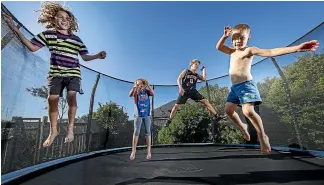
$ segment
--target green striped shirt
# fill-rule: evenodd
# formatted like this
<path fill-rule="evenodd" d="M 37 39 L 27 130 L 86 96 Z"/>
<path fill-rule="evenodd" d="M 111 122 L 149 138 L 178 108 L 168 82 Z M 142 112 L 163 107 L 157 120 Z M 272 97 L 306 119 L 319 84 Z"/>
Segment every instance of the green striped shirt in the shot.
<path fill-rule="evenodd" d="M 50 61 L 50 65 L 49 76 L 61 76 L 68 77 L 73 76 L 81 78 L 80 66 L 78 56 L 78 54 L 83 55 L 88 54 L 88 50 L 82 41 L 78 36 L 74 35 L 65 35 L 58 32 L 54 30 L 49 30 L 42 32 L 37 35 L 31 39 L 31 42 L 41 48 L 47 46 L 51 53 Z"/>

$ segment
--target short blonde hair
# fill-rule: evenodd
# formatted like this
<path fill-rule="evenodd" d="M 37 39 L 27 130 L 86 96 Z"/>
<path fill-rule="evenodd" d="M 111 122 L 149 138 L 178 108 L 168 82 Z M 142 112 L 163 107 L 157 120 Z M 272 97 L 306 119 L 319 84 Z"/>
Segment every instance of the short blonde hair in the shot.
<path fill-rule="evenodd" d="M 193 59 L 192 61 L 191 59 L 189 66 L 191 66 L 196 63 L 199 63 L 199 66 L 201 62 L 199 62 L 201 61 L 197 59 Z"/>
<path fill-rule="evenodd" d="M 250 34 L 250 27 L 246 24 L 239 24 L 235 26 L 234 26 L 233 30 L 246 31 L 248 31 Z"/>

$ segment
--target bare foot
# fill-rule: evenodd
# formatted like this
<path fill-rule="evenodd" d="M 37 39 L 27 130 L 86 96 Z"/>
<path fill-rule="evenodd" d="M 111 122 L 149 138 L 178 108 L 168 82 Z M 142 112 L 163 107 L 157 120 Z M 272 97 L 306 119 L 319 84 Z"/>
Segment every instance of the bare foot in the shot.
<path fill-rule="evenodd" d="M 134 160 L 135 158 L 135 152 L 132 152 L 130 156 L 130 160 Z"/>
<path fill-rule="evenodd" d="M 66 137 L 65 138 L 65 142 L 63 143 L 68 143 L 73 141 L 74 139 L 74 135 L 73 131 L 68 131 Z"/>
<path fill-rule="evenodd" d="M 58 134 L 57 132 L 51 132 L 46 140 L 43 144 L 43 147 L 49 147 L 51 145 Z"/>
<path fill-rule="evenodd" d="M 244 125 L 242 129 L 241 127 L 240 129 L 243 134 L 243 138 L 247 141 L 250 141 L 250 136 L 248 130 L 248 125 L 246 124 L 242 124 Z"/>
<path fill-rule="evenodd" d="M 151 153 L 148 153 L 146 159 L 149 160 L 151 159 Z"/>
<path fill-rule="evenodd" d="M 259 137 L 261 148 L 261 152 L 265 154 L 270 154 L 271 152 L 271 147 L 269 141 L 269 139 L 267 135 L 262 136 L 264 137 Z"/>

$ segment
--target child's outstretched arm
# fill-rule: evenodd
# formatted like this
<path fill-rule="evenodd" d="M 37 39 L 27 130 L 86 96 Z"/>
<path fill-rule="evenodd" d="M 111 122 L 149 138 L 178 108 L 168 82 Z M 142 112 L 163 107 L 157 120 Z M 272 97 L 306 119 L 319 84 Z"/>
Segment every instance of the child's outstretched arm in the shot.
<path fill-rule="evenodd" d="M 224 45 L 224 44 L 226 40 L 230 34 L 232 29 L 229 27 L 225 27 L 224 29 L 224 33 L 216 45 L 216 49 L 223 52 L 224 53 L 225 53 L 229 55 L 233 53 L 234 51 L 233 49 L 228 47 L 229 46 Z"/>
<path fill-rule="evenodd" d="M 319 47 L 319 43 L 317 40 L 314 40 L 306 42 L 300 44 L 300 45 L 295 46 L 278 48 L 270 49 L 260 49 L 256 47 L 250 47 L 250 54 L 264 57 L 273 57 L 287 54 L 296 52 L 317 51 L 315 50 Z"/>
<path fill-rule="evenodd" d="M 105 59 L 106 55 L 106 52 L 104 51 L 99 52 L 98 54 L 92 55 L 81 55 L 81 58 L 85 61 L 89 61 L 97 59 Z"/>
<path fill-rule="evenodd" d="M 41 48 L 36 45 L 35 45 L 22 34 L 19 30 L 13 23 L 12 17 L 4 13 L 1 14 L 8 20 L 6 20 L 8 24 L 8 25 L 18 36 L 24 45 L 32 52 L 34 52 L 40 49 Z"/>

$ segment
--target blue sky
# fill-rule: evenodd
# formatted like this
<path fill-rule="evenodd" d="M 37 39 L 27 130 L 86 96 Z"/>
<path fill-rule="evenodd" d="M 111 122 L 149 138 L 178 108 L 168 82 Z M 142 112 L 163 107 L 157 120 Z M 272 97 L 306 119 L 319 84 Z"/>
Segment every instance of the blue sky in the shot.
<path fill-rule="evenodd" d="M 80 31 L 77 35 L 84 41 L 90 53 L 94 54 L 102 50 L 107 51 L 107 58 L 103 60 L 97 60 L 86 63 L 82 61 L 83 65 L 108 75 L 125 80 L 132 81 L 140 77 L 147 78 L 151 84 L 176 84 L 176 78 L 183 69 L 187 68 L 190 60 L 194 58 L 200 59 L 207 68 L 207 78 L 212 78 L 228 74 L 229 57 L 215 50 L 215 45 L 222 34 L 225 25 L 233 26 L 239 23 L 246 23 L 250 25 L 252 37 L 249 44 L 262 48 L 269 48 L 286 46 L 322 22 L 324 17 L 323 10 L 324 2 L 66 2 L 79 21 Z M 127 108 L 128 112 L 132 113 L 132 100 L 126 97 L 132 84 L 123 84 L 107 78 L 99 84 L 96 102 L 110 100 L 116 101 Z M 37 34 L 45 29 L 37 23 L 38 13 L 32 12 L 40 8 L 40 2 L 2 2 L 32 33 Z M 83 83 L 85 95 L 79 97 L 79 105 L 78 116 L 87 112 L 89 99 L 95 76 L 92 72 L 83 72 Z M 163 88 L 158 87 L 156 91 L 156 105 L 166 103 L 170 100 L 177 98 L 177 87 Z M 252 72 L 256 79 L 268 75 L 275 75 L 274 67 L 264 64 L 264 68 L 260 67 Z M 16 101 L 20 98 L 24 103 L 39 101 L 39 107 L 47 106 L 43 101 L 18 93 L 13 99 L 7 98 L 8 102 Z M 30 111 L 20 106 L 10 107 L 12 113 L 17 112 L 23 112 L 29 116 L 35 116 Z M 40 51 L 35 53 L 46 60 L 48 56 L 47 51 Z M 229 78 L 218 81 L 229 86 Z M 37 77 L 42 83 L 46 83 L 45 77 Z M 255 57 L 255 62 L 261 59 Z"/>

